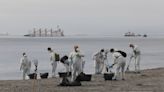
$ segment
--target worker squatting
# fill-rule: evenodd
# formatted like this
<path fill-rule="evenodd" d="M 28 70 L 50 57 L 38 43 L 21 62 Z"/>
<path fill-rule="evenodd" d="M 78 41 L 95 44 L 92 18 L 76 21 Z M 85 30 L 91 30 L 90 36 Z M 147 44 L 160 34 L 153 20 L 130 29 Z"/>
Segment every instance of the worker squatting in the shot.
<path fill-rule="evenodd" d="M 102 49 L 94 54 L 92 58 L 95 64 L 95 74 L 101 74 L 105 72 L 109 72 L 109 70 L 115 66 L 115 70 L 113 80 L 117 80 L 120 78 L 123 80 L 125 80 L 125 71 L 128 70 L 129 70 L 129 66 L 132 58 L 134 58 L 135 64 L 134 62 L 135 67 L 135 71 L 136 73 L 140 73 L 140 57 L 141 53 L 139 48 L 138 46 L 133 44 L 129 44 L 129 47 L 132 48 L 132 53 L 130 57 L 130 60 L 127 66 L 128 66 L 126 70 L 125 68 L 126 62 L 126 54 L 124 51 L 115 49 L 114 48 L 108 49 Z M 85 61 L 82 59 L 86 56 L 85 55 L 81 53 L 79 46 L 75 45 L 77 46 L 74 46 L 73 50 L 68 56 L 64 56 L 60 59 L 59 60 L 59 55 L 53 50 L 49 46 L 47 49 L 50 54 L 50 58 L 52 69 L 52 77 L 56 77 L 56 70 L 58 62 L 59 61 L 63 63 L 66 69 L 66 72 L 71 72 L 71 81 L 74 81 L 79 74 L 83 72 Z M 21 59 L 21 65 L 20 70 L 22 70 L 23 74 L 23 79 L 24 79 L 26 78 L 24 77 L 30 73 L 31 63 L 26 54 L 27 53 L 23 53 L 23 55 Z M 111 53 L 113 57 L 113 64 L 111 65 L 109 65 L 108 60 L 108 53 Z M 121 75 L 118 74 L 121 72 Z"/>

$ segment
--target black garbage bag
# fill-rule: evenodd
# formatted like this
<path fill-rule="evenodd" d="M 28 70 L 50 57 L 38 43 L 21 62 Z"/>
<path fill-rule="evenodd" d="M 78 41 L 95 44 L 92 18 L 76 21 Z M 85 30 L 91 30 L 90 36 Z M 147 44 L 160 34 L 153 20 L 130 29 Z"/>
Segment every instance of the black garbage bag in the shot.
<path fill-rule="evenodd" d="M 58 85 L 61 86 L 69 86 L 69 82 L 70 83 L 68 79 L 66 78 L 68 77 L 63 77 L 62 82 Z"/>
<path fill-rule="evenodd" d="M 91 81 L 92 75 L 90 74 L 86 74 L 82 72 L 83 73 L 81 73 L 77 76 L 77 80 L 78 79 L 81 81 Z"/>
<path fill-rule="evenodd" d="M 66 55 L 64 56 L 60 59 L 60 62 L 65 64 L 65 61 L 68 60 L 68 56 Z"/>
<path fill-rule="evenodd" d="M 75 82 L 72 82 L 68 85 L 71 86 L 81 86 L 81 82 L 77 81 L 73 81 Z"/>
<path fill-rule="evenodd" d="M 47 79 L 49 74 L 50 73 L 40 73 L 40 78 L 43 79 Z"/>
<path fill-rule="evenodd" d="M 81 83 L 78 79 L 74 80 L 76 81 L 70 82 L 67 77 L 63 77 L 62 82 L 57 86 L 81 86 Z"/>
<path fill-rule="evenodd" d="M 27 76 L 31 79 L 37 79 L 37 74 L 36 73 L 32 73 Z"/>
<path fill-rule="evenodd" d="M 122 56 L 126 58 L 127 56 L 126 52 L 119 50 L 115 52 L 119 52 Z"/>

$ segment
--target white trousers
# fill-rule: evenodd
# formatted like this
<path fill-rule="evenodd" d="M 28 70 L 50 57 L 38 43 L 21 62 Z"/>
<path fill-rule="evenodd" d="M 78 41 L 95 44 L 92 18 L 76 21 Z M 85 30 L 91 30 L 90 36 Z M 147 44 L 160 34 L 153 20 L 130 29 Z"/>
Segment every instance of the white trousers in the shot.
<path fill-rule="evenodd" d="M 115 79 L 117 79 L 119 75 L 120 69 L 121 71 L 121 78 L 124 79 L 125 77 L 125 71 L 126 59 L 125 58 L 121 56 L 122 57 L 117 58 L 116 61 L 117 62 L 116 67 L 114 78 Z"/>
<path fill-rule="evenodd" d="M 25 80 L 26 76 L 30 73 L 30 69 L 26 68 L 24 69 L 23 70 L 23 80 Z"/>
<path fill-rule="evenodd" d="M 104 62 L 103 62 L 99 60 L 95 60 L 95 74 L 101 74 L 103 70 L 104 66 Z"/>
<path fill-rule="evenodd" d="M 136 55 L 135 58 L 135 72 L 140 72 L 140 55 Z"/>
<path fill-rule="evenodd" d="M 52 67 L 52 77 L 55 77 L 55 74 L 57 66 L 57 62 L 55 61 L 54 61 L 51 63 Z"/>
<path fill-rule="evenodd" d="M 109 72 L 109 64 L 107 59 L 105 60 L 104 61 L 103 73 L 105 73 Z"/>
<path fill-rule="evenodd" d="M 74 81 L 78 75 L 82 72 L 82 62 L 81 61 L 77 61 L 73 64 L 72 65 L 71 67 L 72 75 L 71 81 Z"/>

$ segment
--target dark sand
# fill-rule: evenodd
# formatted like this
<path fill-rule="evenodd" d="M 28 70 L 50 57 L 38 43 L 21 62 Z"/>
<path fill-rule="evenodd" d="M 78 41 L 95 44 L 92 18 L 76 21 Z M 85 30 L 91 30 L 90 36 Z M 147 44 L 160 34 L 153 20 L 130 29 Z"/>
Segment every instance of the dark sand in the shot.
<path fill-rule="evenodd" d="M 155 69 L 151 69 L 143 70 L 141 73 L 141 74 L 130 73 L 126 73 L 126 80 L 112 81 L 104 81 L 103 75 L 94 75 L 91 82 L 82 82 L 82 86 L 78 87 L 62 87 L 56 86 L 60 83 L 61 79 L 57 78 L 42 79 L 36 80 L 24 80 L 26 81 L 20 80 L 16 80 L 0 81 L 0 92 L 164 92 L 164 68 L 157 68 Z"/>

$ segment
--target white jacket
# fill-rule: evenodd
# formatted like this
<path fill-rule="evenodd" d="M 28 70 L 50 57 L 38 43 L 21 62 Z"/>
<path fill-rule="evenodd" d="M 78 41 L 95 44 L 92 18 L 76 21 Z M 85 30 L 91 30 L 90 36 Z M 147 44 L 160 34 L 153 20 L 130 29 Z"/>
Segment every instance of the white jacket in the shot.
<path fill-rule="evenodd" d="M 77 62 L 82 62 L 82 57 L 84 57 L 84 55 L 79 52 L 78 52 L 72 51 L 74 52 L 71 52 L 69 56 L 69 60 L 71 63 L 72 64 L 76 63 Z"/>
<path fill-rule="evenodd" d="M 55 52 L 51 52 L 50 55 L 50 61 L 55 61 L 56 56 L 55 58 Z"/>
<path fill-rule="evenodd" d="M 93 60 L 100 61 L 104 60 L 105 58 L 104 54 L 100 52 L 98 52 L 93 55 Z"/>

